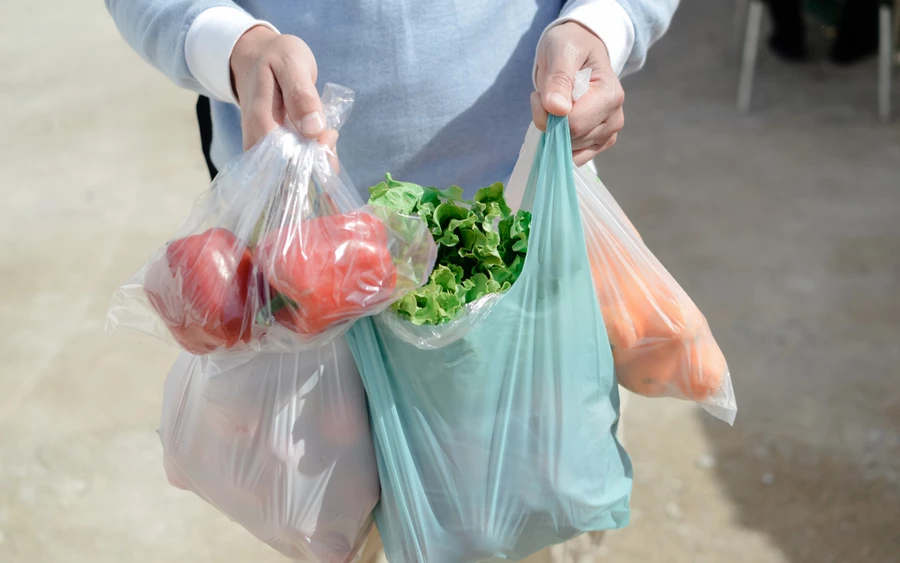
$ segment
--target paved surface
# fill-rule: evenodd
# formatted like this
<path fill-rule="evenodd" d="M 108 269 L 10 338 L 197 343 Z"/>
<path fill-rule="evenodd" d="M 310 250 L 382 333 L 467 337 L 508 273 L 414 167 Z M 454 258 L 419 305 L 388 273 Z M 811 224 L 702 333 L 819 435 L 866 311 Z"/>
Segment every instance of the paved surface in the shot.
<path fill-rule="evenodd" d="M 899 126 L 881 127 L 874 122 L 874 65 L 847 70 L 816 66 L 785 67 L 763 54 L 753 117 L 736 116 L 732 102 L 736 69 L 727 49 L 731 23 L 728 2 L 689 0 L 645 71 L 626 82 L 628 125 L 619 145 L 601 160 L 603 176 L 648 242 L 705 311 L 732 366 L 741 410 L 733 430 L 684 403 L 636 400 L 628 414 L 628 442 L 636 464 L 633 527 L 611 535 L 601 559 L 623 563 L 884 563 L 900 561 L 900 138 Z M 158 345 L 133 344 L 105 336 L 102 325 L 109 295 L 174 228 L 206 180 L 192 114 L 193 96 L 175 89 L 126 48 L 97 0 L 7 3 L 0 24 L 0 165 L 4 196 L 0 224 L 0 563 L 276 562 L 284 560 L 191 495 L 168 487 L 162 472 L 156 426 L 163 378 L 175 352 Z"/>

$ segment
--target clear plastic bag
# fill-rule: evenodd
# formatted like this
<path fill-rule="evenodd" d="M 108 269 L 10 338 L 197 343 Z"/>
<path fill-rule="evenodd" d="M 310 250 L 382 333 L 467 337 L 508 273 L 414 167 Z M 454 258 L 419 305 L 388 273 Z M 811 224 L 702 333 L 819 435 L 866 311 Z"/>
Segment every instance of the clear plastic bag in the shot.
<path fill-rule="evenodd" d="M 650 251 L 605 186 L 589 170 L 576 170 L 575 178 L 587 244 L 587 251 L 597 294 L 612 348 L 618 382 L 629 391 L 648 397 L 673 397 L 697 402 L 711 414 L 732 425 L 735 420 L 737 405 L 725 357 L 716 342 L 705 317 L 678 283 Z"/>
<path fill-rule="evenodd" d="M 738 408 L 726 360 L 715 340 L 704 316 L 677 282 L 647 247 L 634 227 L 611 194 L 598 178 L 592 166 L 587 165 L 575 170 L 574 177 L 595 287 L 612 349 L 618 383 L 636 394 L 651 397 L 672 397 L 697 402 L 710 414 L 730 424 L 734 422 Z M 538 147 L 541 132 L 533 125 L 529 128 L 510 182 L 507 198 L 512 208 L 517 208 L 524 195 L 523 179 L 528 172 L 527 166 Z M 590 68 L 578 72 L 573 97 L 577 100 L 590 78 Z"/>
<path fill-rule="evenodd" d="M 482 297 L 467 305 L 455 319 L 444 324 L 436 325 L 425 324 L 421 325 L 416 325 L 406 320 L 392 311 L 386 311 L 379 316 L 379 322 L 398 338 L 421 349 L 439 349 L 447 346 L 465 337 L 485 319 L 503 294 L 494 293 Z"/>
<path fill-rule="evenodd" d="M 632 465 L 615 436 L 620 405 L 610 349 L 589 269 L 575 188 L 567 119 L 552 117 L 533 161 L 525 207 L 533 210 L 528 251 L 520 278 L 460 335 L 422 347 L 408 338 L 409 331 L 396 331 L 398 321 L 390 312 L 357 321 L 346 335 L 367 391 L 383 498 L 374 512 L 389 561 L 470 563 L 492 560 L 519 560 L 545 547 L 586 532 L 622 527 L 628 522 Z"/>
<path fill-rule="evenodd" d="M 286 556 L 315 563 L 346 563 L 353 560 L 371 527 L 371 512 L 379 497 L 379 485 L 363 390 L 354 361 L 343 338 L 337 338 L 323 347 L 298 353 L 276 354 L 239 353 L 198 356 L 182 353 L 167 377 L 159 433 L 163 447 L 165 471 L 171 484 L 193 492 Z"/>
<path fill-rule="evenodd" d="M 297 351 L 317 346 L 344 332 L 355 319 L 380 312 L 400 296 L 424 283 L 432 268 L 437 247 L 422 220 L 395 214 L 383 208 L 365 207 L 356 189 L 340 168 L 334 153 L 327 147 L 283 127 L 273 131 L 219 174 L 209 191 L 198 200 L 171 242 L 150 257 L 145 266 L 115 293 L 108 317 L 109 330 L 124 326 L 172 341 L 194 355 L 220 351 Z M 348 116 L 354 98 L 351 90 L 328 84 L 322 96 L 329 127 L 336 130 Z"/>

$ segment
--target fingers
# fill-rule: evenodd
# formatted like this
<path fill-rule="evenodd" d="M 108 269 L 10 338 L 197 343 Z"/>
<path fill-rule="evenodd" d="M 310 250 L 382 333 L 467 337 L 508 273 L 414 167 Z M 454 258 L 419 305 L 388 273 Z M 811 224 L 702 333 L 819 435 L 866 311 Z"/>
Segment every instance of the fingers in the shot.
<path fill-rule="evenodd" d="M 604 151 L 612 147 L 616 142 L 617 138 L 617 134 L 613 134 L 601 145 L 592 145 L 586 148 L 577 150 L 573 150 L 573 160 L 576 166 L 582 166 L 590 161 Z"/>
<path fill-rule="evenodd" d="M 545 132 L 548 115 L 547 111 L 544 108 L 541 99 L 541 95 L 537 92 L 533 92 L 530 97 L 533 117 L 533 121 L 538 129 Z"/>
<path fill-rule="evenodd" d="M 585 131 L 586 127 L 590 127 L 591 122 L 596 123 L 597 118 L 590 116 L 589 117 L 577 119 L 570 115 L 570 128 L 572 139 L 572 144 L 573 150 L 578 150 L 596 145 L 599 146 L 604 146 L 609 139 L 614 136 L 623 129 L 625 121 L 624 112 L 621 108 L 617 108 L 601 122 L 589 131 Z"/>
<path fill-rule="evenodd" d="M 573 137 L 581 137 L 587 135 L 599 124 L 608 120 L 623 108 L 624 100 L 624 92 L 615 74 L 611 73 L 598 73 L 591 81 L 588 92 L 575 103 L 569 117 Z"/>
<path fill-rule="evenodd" d="M 283 107 L 277 95 L 280 91 L 271 72 L 263 72 L 257 79 L 253 96 L 248 96 L 249 102 L 243 105 L 241 113 L 241 120 L 243 147 L 245 151 L 254 145 L 270 131 L 278 127 L 277 116 L 283 115 Z"/>
<path fill-rule="evenodd" d="M 573 152 L 573 160 L 575 165 L 579 167 L 585 165 L 600 153 L 599 147 L 591 147 L 591 148 L 579 150 Z"/>
<path fill-rule="evenodd" d="M 319 143 L 327 146 L 330 150 L 328 155 L 328 159 L 331 166 L 335 173 L 340 173 L 340 164 L 337 156 L 336 145 L 339 136 L 337 131 L 333 130 L 327 130 L 318 140 Z"/>
<path fill-rule="evenodd" d="M 536 81 L 539 94 L 533 94 L 531 100 L 533 120 L 538 129 L 545 131 L 549 114 L 568 117 L 573 149 L 573 157 L 580 166 L 615 143 L 617 134 L 624 127 L 624 93 L 615 72 L 610 64 L 609 54 L 603 41 L 589 30 L 575 22 L 566 22 L 547 31 L 539 44 L 536 59 L 537 68 Z M 583 68 L 592 69 L 589 91 L 573 103 L 572 96 L 576 73 Z"/>
<path fill-rule="evenodd" d="M 572 96 L 576 71 L 581 69 L 585 61 L 585 56 L 581 51 L 564 41 L 549 41 L 546 47 L 545 59 L 546 65 L 538 65 L 537 84 L 543 108 L 549 113 L 559 116 L 567 116 L 572 109 Z"/>
<path fill-rule="evenodd" d="M 271 67 L 282 94 L 286 117 L 300 133 L 309 138 L 317 138 L 325 132 L 326 122 L 320 98 L 315 86 L 317 71 L 314 58 L 305 43 L 291 36 L 281 36 L 285 43 L 271 63 Z"/>
<path fill-rule="evenodd" d="M 621 103 L 623 98 L 620 94 L 608 95 L 587 95 L 575 102 L 573 109 L 569 116 L 569 120 L 573 151 L 592 148 L 605 150 L 614 144 L 617 133 L 623 129 L 625 121 L 624 113 Z M 543 106 L 540 94 L 535 92 L 531 94 L 532 117 L 537 128 L 542 131 L 546 130 L 548 114 Z"/>

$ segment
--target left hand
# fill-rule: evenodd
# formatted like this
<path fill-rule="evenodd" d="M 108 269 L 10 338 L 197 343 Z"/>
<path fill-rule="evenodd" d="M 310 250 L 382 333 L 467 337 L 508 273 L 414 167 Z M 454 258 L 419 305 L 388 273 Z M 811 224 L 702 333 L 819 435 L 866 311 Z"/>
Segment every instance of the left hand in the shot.
<path fill-rule="evenodd" d="M 604 41 L 576 22 L 566 22 L 547 31 L 538 46 L 536 83 L 539 91 L 532 94 L 531 101 L 534 121 L 539 130 L 545 131 L 548 113 L 559 116 L 569 116 L 574 161 L 577 166 L 583 166 L 601 152 L 613 146 L 616 142 L 617 134 L 624 126 L 624 92 L 616 74 L 611 65 Z M 590 89 L 573 104 L 572 96 L 576 72 L 584 68 L 591 68 Z"/>

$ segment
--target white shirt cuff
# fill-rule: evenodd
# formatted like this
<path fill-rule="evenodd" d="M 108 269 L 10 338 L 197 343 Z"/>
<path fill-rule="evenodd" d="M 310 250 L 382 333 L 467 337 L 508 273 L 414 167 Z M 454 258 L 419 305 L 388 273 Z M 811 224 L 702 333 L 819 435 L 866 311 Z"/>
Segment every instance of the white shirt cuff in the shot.
<path fill-rule="evenodd" d="M 256 19 L 246 12 L 236 8 L 219 6 L 207 9 L 199 14 L 192 23 L 186 36 L 185 45 L 185 53 L 188 69 L 202 86 L 216 99 L 237 104 L 237 100 L 232 88 L 230 60 L 233 49 L 240 37 L 251 28 L 262 25 L 277 32 L 276 28 L 267 22 Z"/>
<path fill-rule="evenodd" d="M 589 30 L 604 42 L 609 55 L 611 66 L 617 75 L 621 75 L 632 52 L 635 36 L 634 25 L 626 11 L 614 0 L 572 0 L 562 10 L 559 17 L 546 28 L 544 32 L 558 25 L 571 21 L 578 23 Z M 532 76 L 536 76 L 536 67 Z"/>

